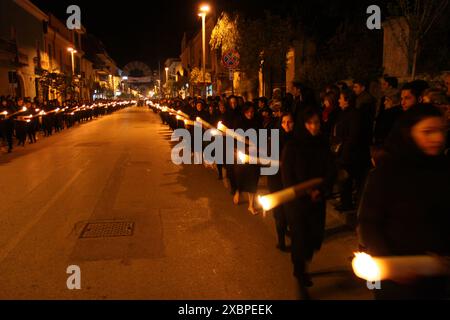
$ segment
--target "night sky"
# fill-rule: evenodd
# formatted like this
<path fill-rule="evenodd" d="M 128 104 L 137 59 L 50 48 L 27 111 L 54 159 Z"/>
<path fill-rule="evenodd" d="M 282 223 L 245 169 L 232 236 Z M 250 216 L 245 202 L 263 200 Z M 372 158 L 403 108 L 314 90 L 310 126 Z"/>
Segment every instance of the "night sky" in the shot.
<path fill-rule="evenodd" d="M 130 61 L 137 60 L 145 62 L 153 69 L 157 68 L 159 59 L 162 64 L 167 57 L 179 57 L 181 49 L 181 42 L 184 31 L 192 31 L 201 28 L 201 19 L 197 16 L 198 8 L 202 1 L 196 0 L 179 0 L 145 1 L 128 0 L 121 2 L 98 0 L 81 1 L 77 0 L 32 0 L 41 10 L 51 12 L 65 23 L 68 16 L 65 11 L 69 5 L 75 4 L 81 7 L 81 21 L 87 30 L 102 41 L 111 57 L 122 67 Z M 246 0 L 213 0 L 207 2 L 215 9 L 227 9 L 262 10 L 271 6 L 270 4 L 262 9 L 260 1 Z"/>
<path fill-rule="evenodd" d="M 337 22 L 342 19 L 342 15 L 357 15 L 361 21 L 361 27 L 365 26 L 366 15 L 365 10 L 368 3 L 385 1 L 361 0 L 357 2 L 353 0 L 234 0 L 145 0 L 128 0 L 119 2 L 102 0 L 30 0 L 44 11 L 53 13 L 65 23 L 68 16 L 65 11 L 69 5 L 75 4 L 81 7 L 81 21 L 88 31 L 102 41 L 111 57 L 116 61 L 121 69 L 128 62 L 136 60 L 145 62 L 153 69 L 158 68 L 158 60 L 162 64 L 166 58 L 179 57 L 181 49 L 181 42 L 184 30 L 189 33 L 201 29 L 201 18 L 197 15 L 200 4 L 209 3 L 212 9 L 219 13 L 223 11 L 238 11 L 242 14 L 253 17 L 264 15 L 264 11 L 269 11 L 273 14 L 292 15 L 298 6 L 303 6 L 303 14 L 301 19 L 312 20 L 317 20 L 316 27 L 330 31 L 336 30 Z M 337 19 L 332 25 L 328 24 Z"/>

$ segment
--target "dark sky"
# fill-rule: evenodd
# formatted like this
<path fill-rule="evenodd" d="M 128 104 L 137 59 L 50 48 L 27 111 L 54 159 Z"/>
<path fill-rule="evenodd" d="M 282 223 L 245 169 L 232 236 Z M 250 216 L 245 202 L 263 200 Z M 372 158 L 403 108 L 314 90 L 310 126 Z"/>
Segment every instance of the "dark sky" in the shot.
<path fill-rule="evenodd" d="M 31 0 L 42 10 L 51 12 L 64 22 L 67 18 L 66 10 L 69 5 L 76 4 L 81 8 L 81 21 L 88 31 L 100 39 L 104 44 L 112 58 L 122 67 L 128 62 L 138 60 L 148 63 L 151 68 L 157 68 L 158 60 L 162 62 L 169 57 L 179 57 L 183 32 L 200 28 L 201 21 L 197 14 L 199 5 L 204 2 L 197 0 L 172 0 L 144 1 L 128 0 L 122 1 L 88 0 Z M 213 0 L 208 2 L 213 9 L 224 8 L 251 8 L 259 1 L 247 0 Z"/>
<path fill-rule="evenodd" d="M 122 67 L 127 63 L 134 60 L 139 60 L 145 62 L 153 69 L 157 68 L 159 59 L 162 64 L 167 57 L 179 57 L 183 32 L 201 29 L 201 20 L 197 14 L 200 4 L 208 2 L 213 10 L 219 13 L 223 10 L 245 12 L 246 15 L 256 16 L 264 14 L 265 10 L 275 13 L 293 15 L 292 7 L 307 5 L 308 9 L 302 14 L 302 19 L 319 19 L 319 26 L 334 30 L 326 26 L 330 19 L 320 19 L 316 13 L 328 12 L 328 17 L 356 10 L 363 20 L 365 13 L 364 3 L 371 3 L 373 0 L 358 0 L 357 4 L 361 8 L 356 8 L 355 0 L 211 0 L 124 0 L 118 1 L 108 0 L 30 0 L 43 10 L 53 13 L 65 23 L 68 16 L 66 10 L 69 5 L 76 4 L 81 8 L 81 21 L 87 30 L 102 41 L 111 57 Z M 384 2 L 378 0 L 372 2 Z"/>
<path fill-rule="evenodd" d="M 197 19 L 195 15 L 196 1 L 188 0 L 141 1 L 129 0 L 123 1 L 87 0 L 31 0 L 42 10 L 51 12 L 64 21 L 69 15 L 65 13 L 68 6 L 74 4 L 78 5 L 81 10 L 81 21 L 88 31 L 93 34 L 103 42 L 112 58 L 122 67 L 128 62 L 134 60 L 140 60 L 149 64 L 152 69 L 156 67 L 159 59 L 163 60 L 168 57 L 179 55 L 183 31 L 195 27 Z"/>

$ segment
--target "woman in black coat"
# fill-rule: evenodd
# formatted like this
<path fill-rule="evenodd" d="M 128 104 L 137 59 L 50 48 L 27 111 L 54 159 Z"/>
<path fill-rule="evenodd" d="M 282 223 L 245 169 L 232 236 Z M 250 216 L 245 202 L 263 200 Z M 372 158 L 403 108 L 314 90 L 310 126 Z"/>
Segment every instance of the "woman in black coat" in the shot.
<path fill-rule="evenodd" d="M 236 189 L 233 200 L 235 204 L 239 204 L 240 195 L 243 191 L 248 193 L 249 205 L 248 210 L 254 215 L 258 214 L 254 204 L 260 172 L 260 168 L 258 164 L 252 164 L 248 163 L 242 164 L 234 164 L 234 173 L 236 181 Z M 250 129 L 255 129 L 257 134 L 261 126 L 259 122 L 255 117 L 255 108 L 251 102 L 246 102 L 243 108 L 243 116 L 235 122 L 235 130 L 242 129 L 244 132 Z M 249 147 L 246 147 L 246 155 L 252 155 L 249 151 Z"/>
<path fill-rule="evenodd" d="M 331 192 L 334 180 L 335 172 L 334 162 L 327 139 L 320 131 L 320 112 L 313 109 L 306 109 L 303 114 L 302 122 L 298 123 L 301 127 L 295 140 L 288 142 L 284 149 L 282 157 L 282 176 L 284 187 L 289 187 L 314 178 L 323 178 L 324 182 L 320 187 L 313 190 L 306 195 L 290 202 L 286 205 L 288 224 L 291 231 L 291 255 L 294 268 L 294 276 L 297 278 L 301 294 L 304 298 L 308 298 L 306 287 L 313 285 L 307 272 L 307 263 L 312 259 L 314 252 L 320 249 L 324 237 L 326 206 L 326 198 Z"/>
<path fill-rule="evenodd" d="M 450 158 L 444 154 L 446 122 L 438 109 L 431 105 L 422 105 L 413 107 L 404 113 L 395 126 L 386 144 L 387 154 L 370 174 L 367 181 L 359 211 L 359 229 L 360 240 L 370 254 L 377 256 L 397 256 L 435 254 L 445 256 L 450 256 L 450 202 L 448 198 L 450 194 Z M 381 282 L 381 290 L 374 290 L 375 298 L 380 299 L 442 299 L 446 297 L 446 284 L 448 277 L 419 277 L 412 272 L 396 279 Z"/>
<path fill-rule="evenodd" d="M 341 110 L 338 115 L 332 133 L 332 143 L 335 153 L 336 161 L 339 171 L 343 173 L 344 178 L 339 181 L 340 204 L 335 208 L 341 212 L 355 209 L 352 193 L 353 184 L 356 184 L 357 197 L 358 199 L 364 183 L 365 173 L 369 165 L 370 161 L 369 145 L 363 139 L 362 118 L 359 110 L 355 108 L 354 94 L 350 91 L 343 91 L 340 93 L 339 104 Z"/>
<path fill-rule="evenodd" d="M 294 121 L 294 116 L 290 113 L 283 113 L 278 121 L 277 129 L 279 130 L 279 151 L 280 155 L 281 155 L 286 144 L 293 139 Z M 285 239 L 287 232 L 287 220 L 286 211 L 283 206 L 279 206 L 273 209 L 273 214 L 275 221 L 278 243 L 276 247 L 282 251 L 288 251 L 285 243 Z M 283 184 L 282 180 L 281 169 L 276 173 L 278 174 L 268 176 L 268 186 L 270 193 L 274 193 L 283 189 Z"/>

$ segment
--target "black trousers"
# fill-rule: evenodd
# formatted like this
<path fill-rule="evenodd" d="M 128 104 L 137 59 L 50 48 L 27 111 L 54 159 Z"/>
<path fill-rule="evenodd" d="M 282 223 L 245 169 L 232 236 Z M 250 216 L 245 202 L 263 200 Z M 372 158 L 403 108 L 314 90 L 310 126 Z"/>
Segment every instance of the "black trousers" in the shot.
<path fill-rule="evenodd" d="M 277 231 L 278 244 L 282 246 L 285 246 L 285 239 L 287 231 L 287 226 L 288 226 L 286 214 L 284 209 L 283 206 L 279 206 L 274 209 L 273 208 L 274 212 L 273 214 L 275 221 L 276 233 Z"/>

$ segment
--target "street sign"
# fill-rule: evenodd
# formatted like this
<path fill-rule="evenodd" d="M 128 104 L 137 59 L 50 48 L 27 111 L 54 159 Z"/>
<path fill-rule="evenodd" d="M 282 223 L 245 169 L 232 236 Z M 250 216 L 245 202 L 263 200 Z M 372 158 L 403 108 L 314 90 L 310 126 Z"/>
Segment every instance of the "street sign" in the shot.
<path fill-rule="evenodd" d="M 240 56 L 238 52 L 235 50 L 230 50 L 226 52 L 225 52 L 223 56 L 222 57 L 222 62 L 224 66 L 225 67 L 231 69 L 236 69 L 239 65 Z"/>

